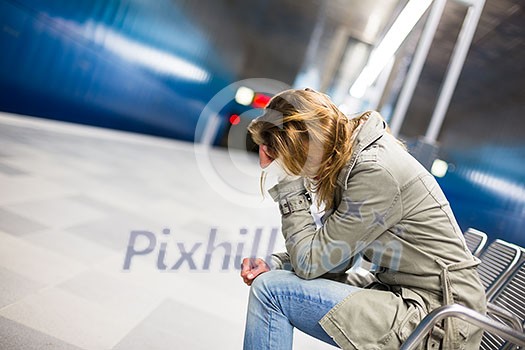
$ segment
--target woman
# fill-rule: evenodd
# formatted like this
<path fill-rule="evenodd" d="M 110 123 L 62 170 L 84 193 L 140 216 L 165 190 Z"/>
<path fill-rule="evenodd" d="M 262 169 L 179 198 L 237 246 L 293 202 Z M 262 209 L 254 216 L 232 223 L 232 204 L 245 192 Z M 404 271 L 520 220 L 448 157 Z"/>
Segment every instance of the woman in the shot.
<path fill-rule="evenodd" d="M 263 259 L 244 259 L 241 274 L 245 282 L 251 286 L 244 342 L 244 349 L 291 349 L 293 327 L 342 349 L 398 349 L 425 315 L 441 305 L 459 303 L 483 313 L 485 309 L 485 294 L 475 268 L 480 262 L 469 252 L 446 198 L 435 180 L 405 149 L 389 132 L 386 123 L 377 112 L 367 112 L 350 120 L 323 94 L 307 89 L 283 91 L 270 101 L 263 115 L 252 122 L 248 130 L 259 147 L 260 163 L 264 170 L 278 169 L 280 182 L 268 191 L 279 204 L 287 253 L 274 254 L 268 264 Z M 429 349 L 478 349 L 482 334 L 480 330 L 458 319 L 449 319 L 435 327 L 422 346 Z M 373 263 L 375 269 L 367 284 L 352 282 L 344 272 L 360 259 Z M 321 226 L 317 227 L 310 211 L 311 193 L 325 210 Z"/>

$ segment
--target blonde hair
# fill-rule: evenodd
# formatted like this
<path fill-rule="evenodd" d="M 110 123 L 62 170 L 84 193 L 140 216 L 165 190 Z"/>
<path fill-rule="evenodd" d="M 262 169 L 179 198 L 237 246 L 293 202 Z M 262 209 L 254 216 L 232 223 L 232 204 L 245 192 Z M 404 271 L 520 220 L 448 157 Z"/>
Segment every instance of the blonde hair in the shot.
<path fill-rule="evenodd" d="M 290 174 L 303 176 L 310 191 L 317 194 L 317 206 L 325 205 L 325 209 L 333 208 L 334 202 L 334 192 L 336 187 L 338 174 L 347 163 L 352 155 L 353 137 L 355 129 L 369 117 L 370 111 L 352 119 L 347 118 L 332 102 L 328 96 L 310 89 L 303 90 L 286 90 L 273 97 L 266 106 L 264 114 L 256 119 L 249 125 L 248 129 L 255 143 L 259 145 L 266 145 L 270 156 L 275 159 L 279 158 Z"/>

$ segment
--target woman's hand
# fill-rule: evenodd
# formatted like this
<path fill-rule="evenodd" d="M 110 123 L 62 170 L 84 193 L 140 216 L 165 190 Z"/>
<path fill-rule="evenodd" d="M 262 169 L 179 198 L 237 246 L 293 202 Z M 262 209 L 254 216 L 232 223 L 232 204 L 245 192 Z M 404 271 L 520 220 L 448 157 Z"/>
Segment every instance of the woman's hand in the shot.
<path fill-rule="evenodd" d="M 250 286 L 255 278 L 259 275 L 265 272 L 270 271 L 270 267 L 268 265 L 263 259 L 257 258 L 244 258 L 242 262 L 241 275 L 243 279 L 244 283 Z"/>

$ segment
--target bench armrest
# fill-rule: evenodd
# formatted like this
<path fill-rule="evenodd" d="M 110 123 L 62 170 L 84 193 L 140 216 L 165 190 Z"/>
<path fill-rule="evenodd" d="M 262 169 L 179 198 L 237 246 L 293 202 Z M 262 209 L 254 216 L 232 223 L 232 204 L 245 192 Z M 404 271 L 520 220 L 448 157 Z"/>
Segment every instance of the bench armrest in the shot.
<path fill-rule="evenodd" d="M 525 335 L 522 331 L 518 331 L 464 306 L 457 304 L 453 304 L 440 307 L 434 310 L 425 317 L 416 328 L 401 347 L 400 350 L 411 350 L 416 348 L 430 331 L 435 324 L 448 317 L 455 317 L 463 320 L 499 336 L 506 340 L 518 345 L 525 347 Z"/>

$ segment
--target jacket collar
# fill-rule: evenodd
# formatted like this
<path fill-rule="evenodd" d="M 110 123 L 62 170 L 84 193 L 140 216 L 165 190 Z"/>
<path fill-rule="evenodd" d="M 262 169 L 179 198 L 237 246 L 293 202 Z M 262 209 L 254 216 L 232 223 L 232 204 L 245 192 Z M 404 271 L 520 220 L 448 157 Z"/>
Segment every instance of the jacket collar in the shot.
<path fill-rule="evenodd" d="M 368 119 L 362 127 L 355 139 L 352 155 L 349 161 L 341 170 L 337 179 L 338 184 L 346 190 L 348 179 L 353 168 L 354 167 L 358 157 L 362 151 L 384 135 L 387 125 L 383 118 L 378 112 L 372 111 Z"/>

